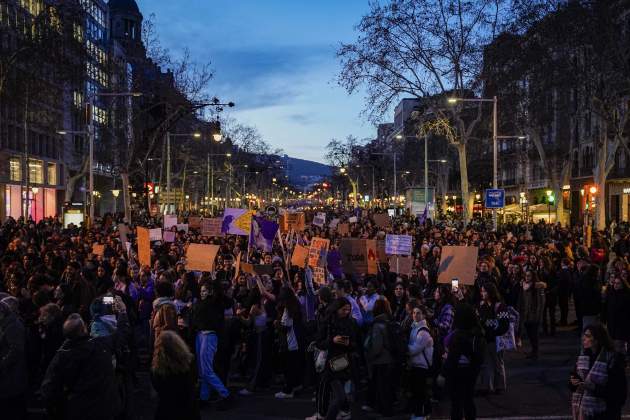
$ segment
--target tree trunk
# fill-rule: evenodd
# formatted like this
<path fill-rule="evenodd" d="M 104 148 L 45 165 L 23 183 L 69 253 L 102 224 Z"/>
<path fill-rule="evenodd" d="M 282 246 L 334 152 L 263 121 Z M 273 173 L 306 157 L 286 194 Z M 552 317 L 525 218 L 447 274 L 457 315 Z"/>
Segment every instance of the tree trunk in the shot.
<path fill-rule="evenodd" d="M 605 230 L 606 226 L 606 217 L 605 186 L 606 180 L 605 159 L 600 159 L 594 171 L 594 181 L 597 186 L 597 192 L 595 196 L 594 222 L 594 226 L 597 231 Z"/>
<path fill-rule="evenodd" d="M 563 186 L 570 183 L 571 164 L 571 160 L 567 159 L 564 163 L 560 175 L 559 182 L 554 186 L 554 190 L 556 195 L 556 221 L 560 223 L 565 226 L 568 226 L 569 221 L 565 212 L 563 197 Z"/>
<path fill-rule="evenodd" d="M 130 223 L 132 222 L 131 217 L 130 199 L 129 192 L 129 174 L 126 172 L 121 172 L 120 177 L 121 175 L 122 187 L 123 200 L 124 212 L 124 217 L 127 222 Z"/>
<path fill-rule="evenodd" d="M 472 213 L 472 204 L 469 198 L 469 186 L 467 168 L 467 162 L 466 143 L 457 143 L 456 146 L 458 152 L 460 171 L 460 177 L 462 198 L 463 216 L 464 224 L 467 225 L 470 220 Z"/>

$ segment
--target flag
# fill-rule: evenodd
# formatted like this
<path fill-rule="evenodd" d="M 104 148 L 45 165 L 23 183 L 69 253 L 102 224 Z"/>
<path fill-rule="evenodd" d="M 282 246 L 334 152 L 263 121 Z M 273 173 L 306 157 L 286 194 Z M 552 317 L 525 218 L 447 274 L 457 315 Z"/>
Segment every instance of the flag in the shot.
<path fill-rule="evenodd" d="M 422 214 L 422 215 L 419 216 L 419 223 L 420 225 L 424 225 L 426 222 L 428 215 L 428 205 L 425 205 L 425 208 Z"/>
<path fill-rule="evenodd" d="M 276 222 L 270 221 L 258 216 L 253 216 L 251 220 L 250 240 L 250 244 L 256 246 L 265 252 L 272 252 L 273 241 L 277 233 L 279 226 Z"/>

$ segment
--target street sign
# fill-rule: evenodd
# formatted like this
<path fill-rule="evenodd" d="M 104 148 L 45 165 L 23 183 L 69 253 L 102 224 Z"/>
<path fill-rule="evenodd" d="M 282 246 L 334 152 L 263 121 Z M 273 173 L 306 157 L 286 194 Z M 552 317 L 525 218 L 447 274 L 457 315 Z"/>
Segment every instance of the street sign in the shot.
<path fill-rule="evenodd" d="M 485 207 L 491 209 L 499 209 L 505 207 L 505 189 L 486 189 L 485 192 Z"/>

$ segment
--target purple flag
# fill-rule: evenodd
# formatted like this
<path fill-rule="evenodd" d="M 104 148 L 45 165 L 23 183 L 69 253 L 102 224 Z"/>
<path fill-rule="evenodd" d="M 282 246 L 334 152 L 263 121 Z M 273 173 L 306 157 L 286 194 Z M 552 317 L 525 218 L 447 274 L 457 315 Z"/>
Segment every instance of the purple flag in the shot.
<path fill-rule="evenodd" d="M 419 216 L 419 223 L 420 225 L 424 225 L 426 222 L 428 215 L 428 205 L 425 204 L 425 208 L 422 214 L 422 215 Z"/>
<path fill-rule="evenodd" d="M 277 233 L 279 226 L 276 222 L 270 221 L 258 216 L 253 216 L 252 219 L 250 234 L 250 246 L 254 245 L 265 252 L 272 252 L 273 241 Z"/>

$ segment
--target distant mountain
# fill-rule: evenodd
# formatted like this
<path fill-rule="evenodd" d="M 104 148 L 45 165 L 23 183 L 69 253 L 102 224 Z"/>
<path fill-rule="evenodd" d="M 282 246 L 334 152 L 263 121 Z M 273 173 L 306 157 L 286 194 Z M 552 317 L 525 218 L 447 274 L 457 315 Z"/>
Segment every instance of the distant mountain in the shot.
<path fill-rule="evenodd" d="M 289 182 L 293 185 L 300 187 L 306 187 L 312 184 L 319 182 L 324 178 L 332 176 L 332 169 L 330 166 L 317 162 L 301 159 L 289 157 L 286 155 L 282 158 L 286 168 L 286 173 L 289 178 Z"/>

